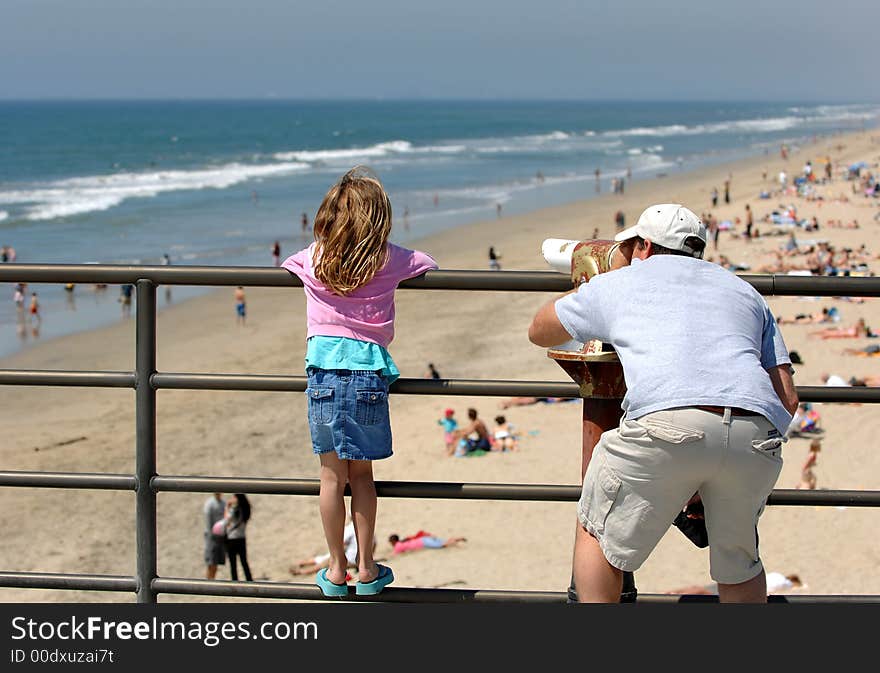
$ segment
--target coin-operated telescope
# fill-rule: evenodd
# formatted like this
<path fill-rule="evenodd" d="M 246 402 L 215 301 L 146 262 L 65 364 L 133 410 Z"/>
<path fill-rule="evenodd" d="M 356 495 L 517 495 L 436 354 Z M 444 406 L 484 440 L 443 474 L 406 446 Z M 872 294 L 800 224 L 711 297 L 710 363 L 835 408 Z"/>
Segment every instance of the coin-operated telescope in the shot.
<path fill-rule="evenodd" d="M 597 340 L 581 343 L 573 340 L 549 349 L 546 355 L 556 361 L 579 386 L 579 395 L 582 399 L 582 458 L 581 481 L 586 471 L 594 448 L 602 433 L 618 426 L 622 415 L 621 402 L 627 390 L 622 367 L 616 353 L 610 345 Z M 628 265 L 629 261 L 620 250 L 620 243 L 609 240 L 576 240 L 549 238 L 542 243 L 542 253 L 548 264 L 556 271 L 570 275 L 574 287 L 578 287 L 600 273 L 605 273 Z M 625 572 L 621 602 L 634 602 L 637 594 L 633 574 Z M 568 592 L 570 600 L 577 600 L 573 576 Z"/>

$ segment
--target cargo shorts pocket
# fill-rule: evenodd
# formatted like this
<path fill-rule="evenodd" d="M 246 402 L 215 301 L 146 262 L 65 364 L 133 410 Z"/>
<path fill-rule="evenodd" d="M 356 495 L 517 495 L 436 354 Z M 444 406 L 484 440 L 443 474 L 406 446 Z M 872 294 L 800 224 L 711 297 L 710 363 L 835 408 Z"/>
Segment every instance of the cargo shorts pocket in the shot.
<path fill-rule="evenodd" d="M 638 421 L 652 438 L 675 444 L 682 444 L 699 440 L 704 438 L 705 432 L 688 427 L 678 425 L 649 416 L 642 418 Z"/>
<path fill-rule="evenodd" d="M 333 388 L 325 387 L 310 387 L 305 390 L 308 397 L 308 408 L 309 422 L 317 424 L 327 424 L 331 422 L 333 411 L 333 402 L 334 392 Z"/>
<path fill-rule="evenodd" d="M 588 530 L 598 535 L 603 534 L 608 516 L 618 496 L 622 483 L 620 479 L 603 463 L 591 483 L 588 492 L 583 492 L 580 506 L 582 517 L 582 523 L 588 524 Z"/>
<path fill-rule="evenodd" d="M 775 437 L 763 440 L 752 440 L 752 452 L 764 457 L 769 460 L 776 463 L 782 463 L 782 445 L 784 441 L 782 437 Z"/>
<path fill-rule="evenodd" d="M 365 425 L 374 425 L 380 423 L 387 418 L 388 414 L 387 405 L 387 392 L 380 390 L 357 390 L 355 402 L 355 420 L 358 424 Z"/>

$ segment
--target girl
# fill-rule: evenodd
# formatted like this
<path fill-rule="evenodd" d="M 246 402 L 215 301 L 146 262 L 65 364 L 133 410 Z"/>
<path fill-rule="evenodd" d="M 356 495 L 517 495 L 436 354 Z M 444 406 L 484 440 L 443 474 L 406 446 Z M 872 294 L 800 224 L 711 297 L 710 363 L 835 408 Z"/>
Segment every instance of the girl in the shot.
<path fill-rule="evenodd" d="M 308 414 L 313 449 L 320 459 L 320 513 L 330 556 L 329 566 L 317 572 L 316 583 L 326 597 L 347 595 L 346 560 L 343 536 L 345 521 L 344 488 L 351 484 L 351 510 L 359 549 L 357 595 L 375 595 L 394 580 L 391 568 L 374 562 L 373 553 L 377 501 L 371 462 L 393 455 L 388 406 L 388 387 L 400 374 L 387 349 L 394 336 L 394 293 L 399 282 L 438 267 L 429 255 L 387 243 L 392 221 L 391 203 L 378 178 L 363 167 L 355 167 L 327 192 L 313 221 L 314 243 L 285 260 L 282 266 L 302 280 L 307 299 L 307 338 L 306 359 Z"/>
<path fill-rule="evenodd" d="M 240 558 L 246 581 L 253 581 L 247 558 L 246 541 L 246 529 L 251 513 L 251 506 L 245 494 L 241 493 L 236 493 L 228 500 L 224 514 L 227 550 L 230 562 L 230 574 L 233 581 L 238 581 L 237 566 L 237 558 Z"/>

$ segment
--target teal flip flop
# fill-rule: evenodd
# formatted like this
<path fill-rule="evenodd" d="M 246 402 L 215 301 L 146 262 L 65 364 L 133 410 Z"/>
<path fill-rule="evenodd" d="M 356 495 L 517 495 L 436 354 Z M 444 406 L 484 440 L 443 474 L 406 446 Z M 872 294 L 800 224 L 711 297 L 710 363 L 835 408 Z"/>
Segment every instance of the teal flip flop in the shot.
<path fill-rule="evenodd" d="M 315 582 L 322 592 L 324 596 L 331 597 L 346 596 L 348 593 L 348 585 L 345 583 L 341 584 L 337 584 L 329 580 L 326 575 L 327 569 L 325 568 L 319 571 L 316 576 Z"/>
<path fill-rule="evenodd" d="M 388 567 L 378 563 L 377 566 L 379 571 L 377 576 L 373 581 L 365 583 L 359 582 L 356 583 L 356 595 L 374 595 L 379 593 L 389 584 L 393 582 L 394 578 L 392 570 Z"/>

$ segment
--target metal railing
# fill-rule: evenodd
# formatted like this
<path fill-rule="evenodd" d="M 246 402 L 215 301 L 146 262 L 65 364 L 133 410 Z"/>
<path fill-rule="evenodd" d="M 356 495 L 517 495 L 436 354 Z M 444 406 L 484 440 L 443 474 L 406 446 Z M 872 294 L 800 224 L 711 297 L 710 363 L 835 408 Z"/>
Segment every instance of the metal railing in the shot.
<path fill-rule="evenodd" d="M 158 593 L 311 600 L 324 598 L 314 585 L 266 582 L 234 582 L 157 576 L 157 492 L 237 492 L 318 496 L 318 479 L 278 479 L 160 475 L 156 471 L 156 390 L 163 389 L 262 391 L 305 391 L 307 377 L 165 372 L 156 371 L 156 289 L 158 285 L 301 287 L 300 280 L 282 269 L 257 267 L 217 267 L 0 264 L 0 282 L 133 284 L 137 287 L 135 371 L 61 371 L 0 369 L 0 385 L 22 385 L 127 388 L 136 390 L 136 418 L 135 475 L 0 471 L 0 487 L 32 487 L 123 490 L 134 491 L 136 500 L 136 576 L 70 574 L 0 571 L 0 587 L 135 592 L 139 603 L 155 603 Z M 379 481 L 376 492 L 383 497 L 544 501 L 577 501 L 581 487 L 557 485 Z M 571 288 L 567 276 L 551 272 L 509 271 L 433 271 L 401 283 L 402 289 L 563 292 Z M 579 397 L 575 383 L 534 381 L 398 379 L 390 388 L 393 394 Z M 864 277 L 741 276 L 764 295 L 841 296 L 880 297 L 880 278 Z M 366 599 L 352 595 L 342 600 L 380 600 L 384 602 L 477 603 L 565 602 L 566 593 L 404 588 L 390 587 L 377 596 Z M 829 490 L 819 491 L 782 490 L 772 492 L 767 505 L 880 507 L 880 491 Z M 802 402 L 880 403 L 880 388 L 803 386 L 797 389 Z M 771 602 L 880 602 L 880 596 L 843 596 L 771 596 Z M 638 602 L 706 601 L 710 597 L 640 594 Z"/>

